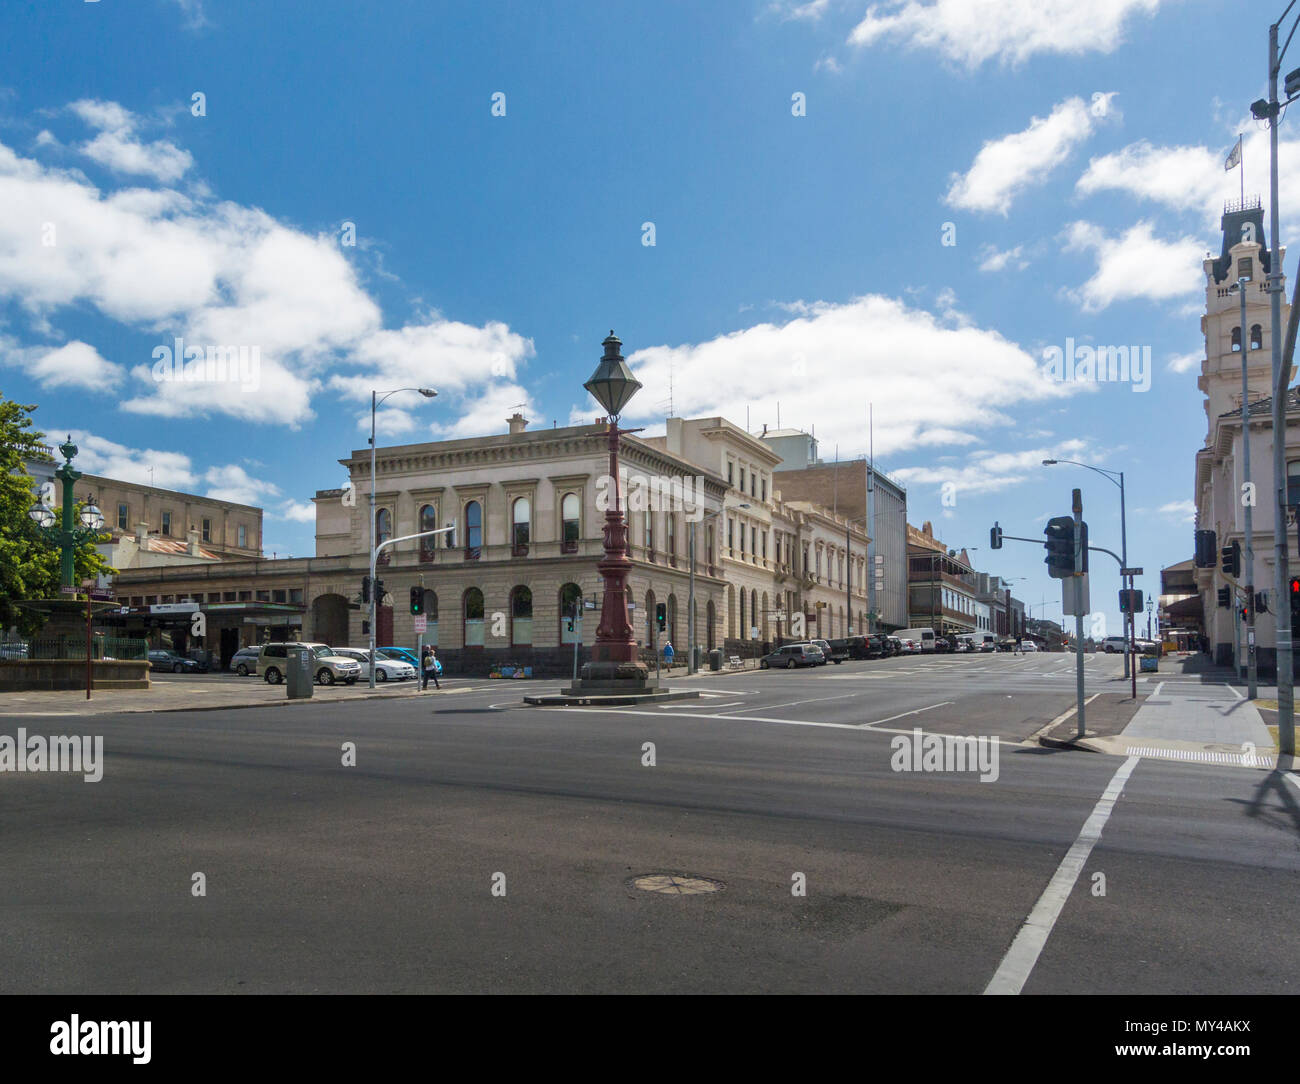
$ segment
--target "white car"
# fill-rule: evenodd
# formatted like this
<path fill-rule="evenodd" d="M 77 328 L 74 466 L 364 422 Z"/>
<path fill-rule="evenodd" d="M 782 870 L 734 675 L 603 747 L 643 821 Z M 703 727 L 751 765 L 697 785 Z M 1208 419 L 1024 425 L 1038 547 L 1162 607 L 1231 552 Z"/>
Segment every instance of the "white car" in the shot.
<path fill-rule="evenodd" d="M 391 658 L 377 651 L 376 656 L 376 669 L 375 678 L 376 682 L 410 680 L 416 677 L 416 670 L 411 664 Z M 360 668 L 359 678 L 369 681 L 369 649 L 349 648 L 334 649 L 336 654 L 352 659 L 358 663 Z"/>
<path fill-rule="evenodd" d="M 1039 651 L 1037 645 L 1032 641 L 1022 641 L 1020 645 L 1022 652 L 1030 653 Z"/>

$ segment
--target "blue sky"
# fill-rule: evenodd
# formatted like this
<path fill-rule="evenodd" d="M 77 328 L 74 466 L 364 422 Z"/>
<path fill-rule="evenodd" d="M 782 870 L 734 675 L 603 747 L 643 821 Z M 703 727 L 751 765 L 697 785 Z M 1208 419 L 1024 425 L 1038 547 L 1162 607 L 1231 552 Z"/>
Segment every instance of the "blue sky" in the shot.
<path fill-rule="evenodd" d="M 988 526 L 1034 537 L 1081 486 L 1093 543 L 1119 549 L 1118 492 L 1095 473 L 1039 464 L 1048 455 L 1127 472 L 1131 563 L 1146 567 L 1145 589 L 1158 594 L 1158 568 L 1191 555 L 1193 456 L 1205 435 L 1199 372 L 1204 252 L 1219 250 L 1218 214 L 1240 184 L 1222 161 L 1244 130 L 1247 195 L 1266 192 L 1266 137 L 1246 112 L 1263 91 L 1269 5 L 1188 0 L 951 0 L 673 3 L 254 3 L 237 0 L 99 0 L 10 6 L 0 119 L 0 391 L 36 404 L 43 429 L 77 434 L 86 469 L 264 506 L 267 553 L 312 554 L 311 494 L 344 481 L 337 459 L 364 445 L 370 389 L 432 383 L 440 397 L 394 396 L 381 418 L 381 443 L 499 432 L 517 403 L 536 426 L 590 419 L 600 412 L 581 388 L 611 327 L 646 385 L 624 418 L 661 429 L 670 393 L 679 416 L 723 413 L 740 423 L 815 427 L 825 455 L 865 452 L 867 404 L 874 403 L 876 463 L 908 485 L 911 522 L 931 520 L 948 545 L 975 547 L 976 566 L 1014 578 L 1028 602 L 1061 597 L 1034 547 L 988 550 Z M 154 351 L 175 341 L 258 348 L 257 386 L 158 381 Z M 1150 348 L 1149 385 L 1053 381 L 1043 352 L 1067 342 Z M 1300 206 L 1300 147 L 1284 122 L 1282 208 Z M 1115 631 L 1117 575 L 1099 558 L 1091 592 Z"/>

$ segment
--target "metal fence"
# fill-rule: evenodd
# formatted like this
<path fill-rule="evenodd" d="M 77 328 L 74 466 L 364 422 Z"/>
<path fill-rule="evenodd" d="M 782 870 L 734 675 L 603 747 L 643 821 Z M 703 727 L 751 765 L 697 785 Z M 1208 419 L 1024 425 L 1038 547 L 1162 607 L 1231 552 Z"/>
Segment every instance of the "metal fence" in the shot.
<path fill-rule="evenodd" d="M 86 658 L 86 642 L 81 636 L 60 639 L 50 638 L 44 639 L 0 641 L 0 660 L 62 660 Z M 91 658 L 111 660 L 146 660 L 148 651 L 148 641 L 142 638 L 129 638 L 94 636 L 91 643 Z"/>

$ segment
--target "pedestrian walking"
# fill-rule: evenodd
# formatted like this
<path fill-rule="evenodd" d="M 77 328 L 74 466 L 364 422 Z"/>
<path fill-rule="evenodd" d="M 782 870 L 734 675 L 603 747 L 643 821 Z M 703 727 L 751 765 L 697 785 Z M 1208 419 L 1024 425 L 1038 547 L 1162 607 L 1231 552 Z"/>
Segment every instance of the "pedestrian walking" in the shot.
<path fill-rule="evenodd" d="M 666 668 L 672 668 L 674 657 L 674 650 L 670 640 L 665 639 L 663 651 L 664 664 Z"/>
<path fill-rule="evenodd" d="M 427 690 L 428 682 L 432 680 L 436 689 L 441 689 L 438 677 L 442 669 L 440 661 L 436 658 L 436 650 L 432 647 L 425 647 L 422 662 L 423 679 L 422 690 Z"/>

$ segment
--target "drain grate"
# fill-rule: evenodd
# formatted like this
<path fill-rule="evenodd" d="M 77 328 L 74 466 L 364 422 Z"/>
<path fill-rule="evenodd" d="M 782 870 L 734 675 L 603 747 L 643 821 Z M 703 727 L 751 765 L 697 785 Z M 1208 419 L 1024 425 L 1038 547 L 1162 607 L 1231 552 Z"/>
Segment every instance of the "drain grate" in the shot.
<path fill-rule="evenodd" d="M 724 888 L 723 882 L 712 879 L 683 874 L 661 874 L 644 875 L 632 878 L 628 881 L 629 885 L 640 890 L 671 895 L 687 895 L 717 892 Z"/>

